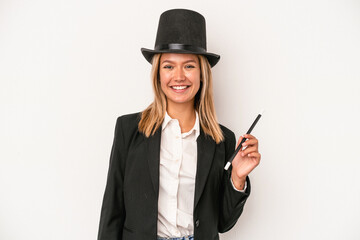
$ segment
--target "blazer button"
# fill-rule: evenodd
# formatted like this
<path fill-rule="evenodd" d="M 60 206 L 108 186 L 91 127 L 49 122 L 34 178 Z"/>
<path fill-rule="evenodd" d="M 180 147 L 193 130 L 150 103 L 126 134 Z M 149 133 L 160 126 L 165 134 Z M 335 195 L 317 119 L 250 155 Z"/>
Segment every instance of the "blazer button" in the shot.
<path fill-rule="evenodd" d="M 198 229 L 199 226 L 200 221 L 198 220 L 200 219 L 196 220 L 195 225 Z"/>

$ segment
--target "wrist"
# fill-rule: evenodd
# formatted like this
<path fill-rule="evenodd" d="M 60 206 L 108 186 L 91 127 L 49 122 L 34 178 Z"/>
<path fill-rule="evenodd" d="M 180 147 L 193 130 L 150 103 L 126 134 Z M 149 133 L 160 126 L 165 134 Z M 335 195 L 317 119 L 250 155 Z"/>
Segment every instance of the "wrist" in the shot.
<path fill-rule="evenodd" d="M 246 176 L 244 177 L 239 177 L 233 172 L 232 171 L 231 177 L 233 184 L 238 190 L 243 190 L 245 185 L 246 180 Z"/>

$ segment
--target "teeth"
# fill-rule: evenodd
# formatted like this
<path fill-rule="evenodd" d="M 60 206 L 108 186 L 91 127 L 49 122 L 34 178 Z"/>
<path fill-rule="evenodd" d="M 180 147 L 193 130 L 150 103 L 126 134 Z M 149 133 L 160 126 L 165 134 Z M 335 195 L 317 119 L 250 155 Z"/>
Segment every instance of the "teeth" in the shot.
<path fill-rule="evenodd" d="M 186 86 L 172 86 L 173 89 L 178 90 L 182 90 L 188 87 Z"/>

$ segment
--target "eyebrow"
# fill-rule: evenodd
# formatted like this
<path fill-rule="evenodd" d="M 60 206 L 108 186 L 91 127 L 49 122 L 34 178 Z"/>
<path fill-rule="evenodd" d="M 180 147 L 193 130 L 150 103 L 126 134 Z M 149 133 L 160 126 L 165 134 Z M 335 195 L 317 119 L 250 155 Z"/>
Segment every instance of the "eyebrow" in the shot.
<path fill-rule="evenodd" d="M 169 60 L 165 60 L 161 62 L 161 64 L 169 62 L 167 63 L 174 63 L 174 61 Z M 196 61 L 194 60 L 189 60 L 182 62 L 183 64 L 186 63 L 192 62 L 196 63 Z"/>

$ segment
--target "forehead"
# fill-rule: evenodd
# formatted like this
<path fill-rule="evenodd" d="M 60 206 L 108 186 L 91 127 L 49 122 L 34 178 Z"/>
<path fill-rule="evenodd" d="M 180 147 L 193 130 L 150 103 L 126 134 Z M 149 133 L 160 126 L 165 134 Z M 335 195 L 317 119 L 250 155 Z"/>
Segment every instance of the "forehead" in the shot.
<path fill-rule="evenodd" d="M 177 62 L 181 62 L 194 61 L 197 63 L 199 62 L 197 55 L 193 54 L 189 54 L 171 53 L 163 53 L 161 56 L 160 61 L 161 63 L 165 61 Z"/>

